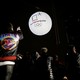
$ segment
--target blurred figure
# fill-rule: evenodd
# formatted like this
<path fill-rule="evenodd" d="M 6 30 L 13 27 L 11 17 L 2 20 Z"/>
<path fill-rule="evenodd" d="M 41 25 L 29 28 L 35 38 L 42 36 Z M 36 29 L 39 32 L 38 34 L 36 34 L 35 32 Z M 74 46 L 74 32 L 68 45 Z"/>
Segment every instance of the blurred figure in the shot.
<path fill-rule="evenodd" d="M 40 56 L 39 52 L 36 51 L 36 60 L 40 58 L 42 56 Z"/>
<path fill-rule="evenodd" d="M 23 35 L 21 30 L 19 25 L 15 30 L 13 24 L 9 22 L 5 21 L 7 22 L 3 22 L 1 23 L 2 25 L 1 24 L 2 29 L 0 29 L 0 79 L 3 80 L 11 80 L 12 75 L 13 71 L 13 68 L 15 64 L 15 62 L 18 58 L 18 60 L 23 58 L 22 57 L 22 56 L 18 54 L 17 56 L 17 52 L 19 43 L 19 41 L 23 39 Z M 6 67 L 5 71 L 1 69 L 4 69 L 1 67 Z M 4 73 L 4 77 L 3 75 Z"/>
<path fill-rule="evenodd" d="M 66 74 L 68 78 L 68 80 L 80 80 L 80 55 L 77 51 L 77 49 L 75 45 L 69 45 L 68 47 L 68 51 L 66 55 L 65 62 L 66 66 L 65 64 L 66 68 Z"/>
<path fill-rule="evenodd" d="M 39 53 L 38 51 L 36 54 L 37 56 L 36 60 L 37 58 L 36 63 L 36 67 L 35 72 L 36 70 L 36 80 L 55 80 L 54 79 L 52 67 L 52 63 L 53 57 L 49 56 L 48 49 L 47 47 L 42 47 Z M 38 78 L 39 79 L 37 79 L 37 78 Z"/>
<path fill-rule="evenodd" d="M 64 64 L 60 59 L 58 54 L 56 54 L 55 53 L 54 58 L 53 62 L 54 60 L 53 65 L 53 70 L 54 76 L 54 80 L 66 80 L 67 78 L 65 75 L 65 68 Z"/>

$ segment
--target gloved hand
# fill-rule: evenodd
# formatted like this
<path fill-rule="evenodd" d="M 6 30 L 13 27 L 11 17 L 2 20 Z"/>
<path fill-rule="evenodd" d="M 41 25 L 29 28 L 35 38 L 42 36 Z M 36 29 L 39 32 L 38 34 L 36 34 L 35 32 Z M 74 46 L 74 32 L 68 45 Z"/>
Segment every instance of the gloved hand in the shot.
<path fill-rule="evenodd" d="M 21 60 L 23 57 L 23 55 L 21 54 L 17 54 L 17 60 Z"/>

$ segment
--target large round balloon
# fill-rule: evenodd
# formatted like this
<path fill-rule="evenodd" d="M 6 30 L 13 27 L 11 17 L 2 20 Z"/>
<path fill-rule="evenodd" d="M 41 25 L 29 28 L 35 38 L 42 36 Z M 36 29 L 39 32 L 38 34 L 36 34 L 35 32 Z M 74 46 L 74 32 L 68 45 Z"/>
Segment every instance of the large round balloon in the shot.
<path fill-rule="evenodd" d="M 46 34 L 50 31 L 52 26 L 52 22 L 51 17 L 45 12 L 39 11 L 34 13 L 33 13 L 29 19 L 29 28 L 32 33 L 36 35 L 41 36 Z"/>

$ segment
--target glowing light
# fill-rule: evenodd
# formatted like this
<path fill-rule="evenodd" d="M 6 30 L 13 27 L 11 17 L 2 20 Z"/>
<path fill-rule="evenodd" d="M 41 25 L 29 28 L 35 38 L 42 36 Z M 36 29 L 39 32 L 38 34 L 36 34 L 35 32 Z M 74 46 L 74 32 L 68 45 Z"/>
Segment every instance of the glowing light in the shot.
<path fill-rule="evenodd" d="M 52 22 L 51 17 L 46 13 L 41 11 L 37 11 L 39 12 L 35 12 L 34 15 L 33 13 L 29 19 L 29 28 L 32 33 L 36 35 L 41 36 L 46 34 L 50 31 L 52 26 Z"/>

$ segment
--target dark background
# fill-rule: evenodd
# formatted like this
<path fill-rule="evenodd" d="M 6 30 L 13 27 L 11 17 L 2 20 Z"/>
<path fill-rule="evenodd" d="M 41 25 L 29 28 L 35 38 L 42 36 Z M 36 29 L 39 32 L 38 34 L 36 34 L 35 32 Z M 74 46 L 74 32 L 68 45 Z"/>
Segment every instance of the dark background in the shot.
<path fill-rule="evenodd" d="M 53 55 L 57 54 L 59 55 L 61 60 L 63 60 L 64 56 L 66 52 L 67 46 L 70 44 L 75 44 L 79 46 L 80 44 L 80 34 L 79 36 L 80 32 L 79 30 L 80 24 L 80 10 L 79 12 L 80 8 L 79 3 L 80 2 L 70 1 L 65 0 L 67 1 L 50 0 L 28 0 L 24 1 L 1 1 L 0 4 L 0 20 L 4 19 L 7 20 L 8 20 L 14 24 L 16 28 L 19 25 L 21 27 L 24 37 L 24 38 L 20 43 L 19 47 L 19 51 L 22 53 L 26 53 L 28 51 L 34 50 L 38 50 L 42 47 L 48 47 L 50 55 L 55 56 Z M 32 33 L 29 29 L 28 24 L 29 17 L 35 12 L 37 11 L 43 11 L 47 13 L 51 16 L 53 24 L 52 23 L 52 28 L 50 32 L 47 34 L 43 36 L 37 36 Z M 2 28 L 1 25 L 0 28 Z"/>

